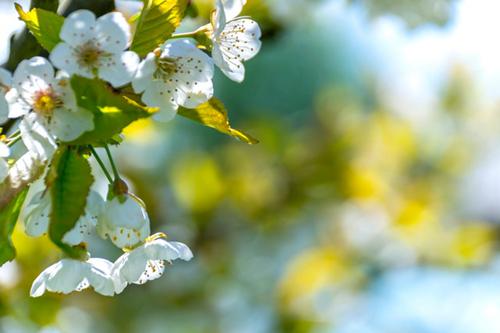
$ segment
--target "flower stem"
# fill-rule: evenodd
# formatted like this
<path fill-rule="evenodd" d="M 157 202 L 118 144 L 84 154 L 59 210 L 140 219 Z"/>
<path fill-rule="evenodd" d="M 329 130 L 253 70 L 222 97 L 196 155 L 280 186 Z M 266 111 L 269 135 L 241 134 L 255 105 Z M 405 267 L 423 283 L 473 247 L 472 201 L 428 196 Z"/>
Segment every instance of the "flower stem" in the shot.
<path fill-rule="evenodd" d="M 106 151 L 108 158 L 110 162 L 115 179 L 115 181 L 121 179 L 119 175 L 118 171 L 115 164 L 110 150 L 107 144 L 105 144 L 104 147 Z"/>
<path fill-rule="evenodd" d="M 111 176 L 107 170 L 103 162 L 97 153 L 93 146 L 89 145 L 90 151 L 91 149 L 92 154 L 98 163 L 102 170 L 111 185 L 113 182 L 113 180 Z"/>
<path fill-rule="evenodd" d="M 20 134 L 14 137 L 9 137 L 9 140 L 7 144 L 5 144 L 9 147 L 13 146 L 16 143 L 23 137 Z"/>
<path fill-rule="evenodd" d="M 194 38 L 198 31 L 194 31 L 190 32 L 174 34 L 170 37 L 170 39 L 187 38 Z"/>

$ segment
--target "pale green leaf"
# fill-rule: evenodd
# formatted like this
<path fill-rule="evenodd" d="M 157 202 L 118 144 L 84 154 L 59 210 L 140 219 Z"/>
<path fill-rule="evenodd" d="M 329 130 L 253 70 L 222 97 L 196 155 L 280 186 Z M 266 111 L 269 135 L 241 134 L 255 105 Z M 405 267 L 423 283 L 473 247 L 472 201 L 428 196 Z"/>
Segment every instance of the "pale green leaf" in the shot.
<path fill-rule="evenodd" d="M 94 115 L 94 130 L 85 133 L 71 143 L 80 145 L 89 144 L 97 145 L 108 142 L 132 122 L 141 118 L 149 117 L 154 110 L 143 106 L 129 98 L 125 97 L 122 93 L 114 91 L 113 89 L 101 81 L 74 76 L 71 80 L 71 84 L 77 99 L 78 106 L 91 111 Z"/>
<path fill-rule="evenodd" d="M 144 57 L 147 53 L 152 51 L 168 39 L 179 25 L 184 15 L 188 0 L 144 0 L 144 6 L 141 12 L 131 46 L 131 50 L 135 52 Z"/>
<path fill-rule="evenodd" d="M 61 40 L 59 36 L 62 26 L 64 22 L 64 18 L 52 12 L 43 9 L 35 8 L 25 13 L 19 4 L 15 4 L 16 9 L 21 20 L 25 22 L 26 26 L 43 48 L 50 52 Z"/>
<path fill-rule="evenodd" d="M 208 102 L 204 103 L 193 109 L 179 108 L 178 113 L 182 116 L 198 122 L 204 125 L 215 129 L 220 132 L 230 135 L 240 140 L 249 144 L 255 144 L 259 142 L 258 140 L 243 132 L 232 128 L 230 125 L 226 108 L 221 101 L 216 98 L 212 98 Z"/>
<path fill-rule="evenodd" d="M 51 240 L 69 255 L 77 257 L 82 255 L 82 248 L 73 248 L 63 243 L 62 239 L 66 233 L 72 229 L 85 210 L 88 195 L 93 179 L 91 172 L 91 168 L 86 158 L 81 155 L 75 147 L 62 146 L 56 151 L 45 182 L 50 186 L 50 190 L 52 203 L 52 209 L 50 215 L 49 236 Z"/>
<path fill-rule="evenodd" d="M 11 202 L 0 211 L 0 266 L 4 264 L 5 262 L 13 260 L 15 258 L 16 252 L 14 247 L 12 243 L 11 236 L 19 215 L 22 206 L 26 197 L 28 190 L 27 188 L 18 193 L 17 195 Z"/>

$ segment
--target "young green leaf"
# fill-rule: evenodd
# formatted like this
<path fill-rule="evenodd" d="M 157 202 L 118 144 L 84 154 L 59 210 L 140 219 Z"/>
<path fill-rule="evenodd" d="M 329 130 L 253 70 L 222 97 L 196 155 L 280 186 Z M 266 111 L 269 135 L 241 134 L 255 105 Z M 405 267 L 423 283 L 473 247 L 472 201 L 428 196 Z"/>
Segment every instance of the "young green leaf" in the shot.
<path fill-rule="evenodd" d="M 22 206 L 26 197 L 28 190 L 27 188 L 19 193 L 9 204 L 0 211 L 0 266 L 6 262 L 15 259 L 16 252 L 11 240 L 11 236 L 19 215 Z"/>
<path fill-rule="evenodd" d="M 80 257 L 82 254 L 82 249 L 69 246 L 62 242 L 64 235 L 73 228 L 78 220 L 83 214 L 85 210 L 88 195 L 93 179 L 91 172 L 91 168 L 87 160 L 74 147 L 62 146 L 56 152 L 52 161 L 51 167 L 47 176 L 46 183 L 50 185 L 50 189 L 52 204 L 52 210 L 50 214 L 49 236 L 51 240 L 68 254 L 73 257 Z"/>
<path fill-rule="evenodd" d="M 149 117 L 154 109 L 147 108 L 126 97 L 121 94 L 114 91 L 102 81 L 90 79 L 74 76 L 71 80 L 71 84 L 76 95 L 78 106 L 94 113 L 94 130 L 85 133 L 71 143 L 74 144 L 85 145 L 89 144 L 98 145 L 109 142 L 115 135 L 120 134 L 122 130 L 132 122 L 141 118 Z"/>
<path fill-rule="evenodd" d="M 220 132 L 233 136 L 239 140 L 249 144 L 255 144 L 259 142 L 258 140 L 243 132 L 232 128 L 230 125 L 226 108 L 221 101 L 214 97 L 207 102 L 200 105 L 193 109 L 179 108 L 178 114 L 182 116 L 198 122 L 204 125 L 215 129 Z"/>
<path fill-rule="evenodd" d="M 50 52 L 61 40 L 59 36 L 62 26 L 64 22 L 64 18 L 52 12 L 43 9 L 35 8 L 25 13 L 19 4 L 15 4 L 15 7 L 21 20 L 25 23 L 30 32 L 32 33 L 43 48 Z"/>
<path fill-rule="evenodd" d="M 135 52 L 144 57 L 147 53 L 152 51 L 168 39 L 179 25 L 184 15 L 188 0 L 144 0 L 144 6 L 138 21 L 136 31 L 131 46 L 131 50 Z"/>

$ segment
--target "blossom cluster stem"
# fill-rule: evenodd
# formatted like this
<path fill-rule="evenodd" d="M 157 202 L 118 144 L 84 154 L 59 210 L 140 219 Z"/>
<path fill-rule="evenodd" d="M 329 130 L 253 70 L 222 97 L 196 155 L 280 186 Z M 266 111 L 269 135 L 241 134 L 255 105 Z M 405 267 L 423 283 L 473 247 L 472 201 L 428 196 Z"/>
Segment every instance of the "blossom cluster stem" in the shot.
<path fill-rule="evenodd" d="M 116 181 L 120 180 L 120 177 L 117 168 L 115 164 L 110 150 L 108 145 L 104 145 L 107 155 L 111 165 L 115 180 Z"/>
<path fill-rule="evenodd" d="M 92 153 L 92 154 L 101 168 L 102 170 L 111 185 L 113 182 L 113 180 L 111 176 L 107 170 L 103 162 L 99 156 L 94 148 L 90 145 L 89 147 Z"/>

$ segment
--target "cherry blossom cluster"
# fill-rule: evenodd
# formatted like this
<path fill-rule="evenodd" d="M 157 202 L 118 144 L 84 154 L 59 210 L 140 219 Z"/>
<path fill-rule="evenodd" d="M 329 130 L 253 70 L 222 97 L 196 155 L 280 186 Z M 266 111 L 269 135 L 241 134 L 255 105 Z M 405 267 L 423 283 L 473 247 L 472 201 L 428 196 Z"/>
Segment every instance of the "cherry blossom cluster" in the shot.
<path fill-rule="evenodd" d="M 231 80 L 241 82 L 245 75 L 244 63 L 259 53 L 261 32 L 257 23 L 246 17 L 238 17 L 246 0 L 217 0 L 211 23 L 196 30 L 207 35 L 211 45 L 200 47 L 195 38 L 174 36 L 141 59 L 135 52 L 129 50 L 131 39 L 131 28 L 122 14 L 113 11 L 98 18 L 89 10 L 77 10 L 66 18 L 60 32 L 61 42 L 54 47 L 48 59 L 39 57 L 23 60 L 12 74 L 0 68 L 0 124 L 11 119 L 18 119 L 19 137 L 30 153 L 49 161 L 59 145 L 79 138 L 83 133 L 94 130 L 94 114 L 78 105 L 70 80 L 74 75 L 106 82 L 116 90 L 129 85 L 146 106 L 159 109 L 155 117 L 162 120 L 170 120 L 175 116 L 179 107 L 194 108 L 213 97 L 214 64 Z M 91 189 L 88 196 L 85 211 L 73 228 L 64 235 L 62 241 L 69 246 L 85 246 L 95 234 L 108 240 L 125 252 L 113 262 L 102 258 L 93 258 L 90 253 L 85 259 L 65 258 L 45 269 L 32 284 L 31 295 L 38 298 L 46 291 L 68 293 L 92 287 L 98 293 L 109 296 L 120 293 L 130 284 L 141 284 L 159 277 L 164 273 L 165 265 L 177 259 L 190 260 L 193 256 L 191 250 L 183 243 L 166 240 L 163 233 L 151 234 L 150 221 L 143 202 L 129 191 L 118 175 L 111 184 L 107 199 Z M 50 225 L 51 197 L 44 190 L 30 195 L 21 215 L 27 235 L 35 237 L 47 234 Z M 0 140 L 0 184 L 9 172 L 10 141 Z"/>

